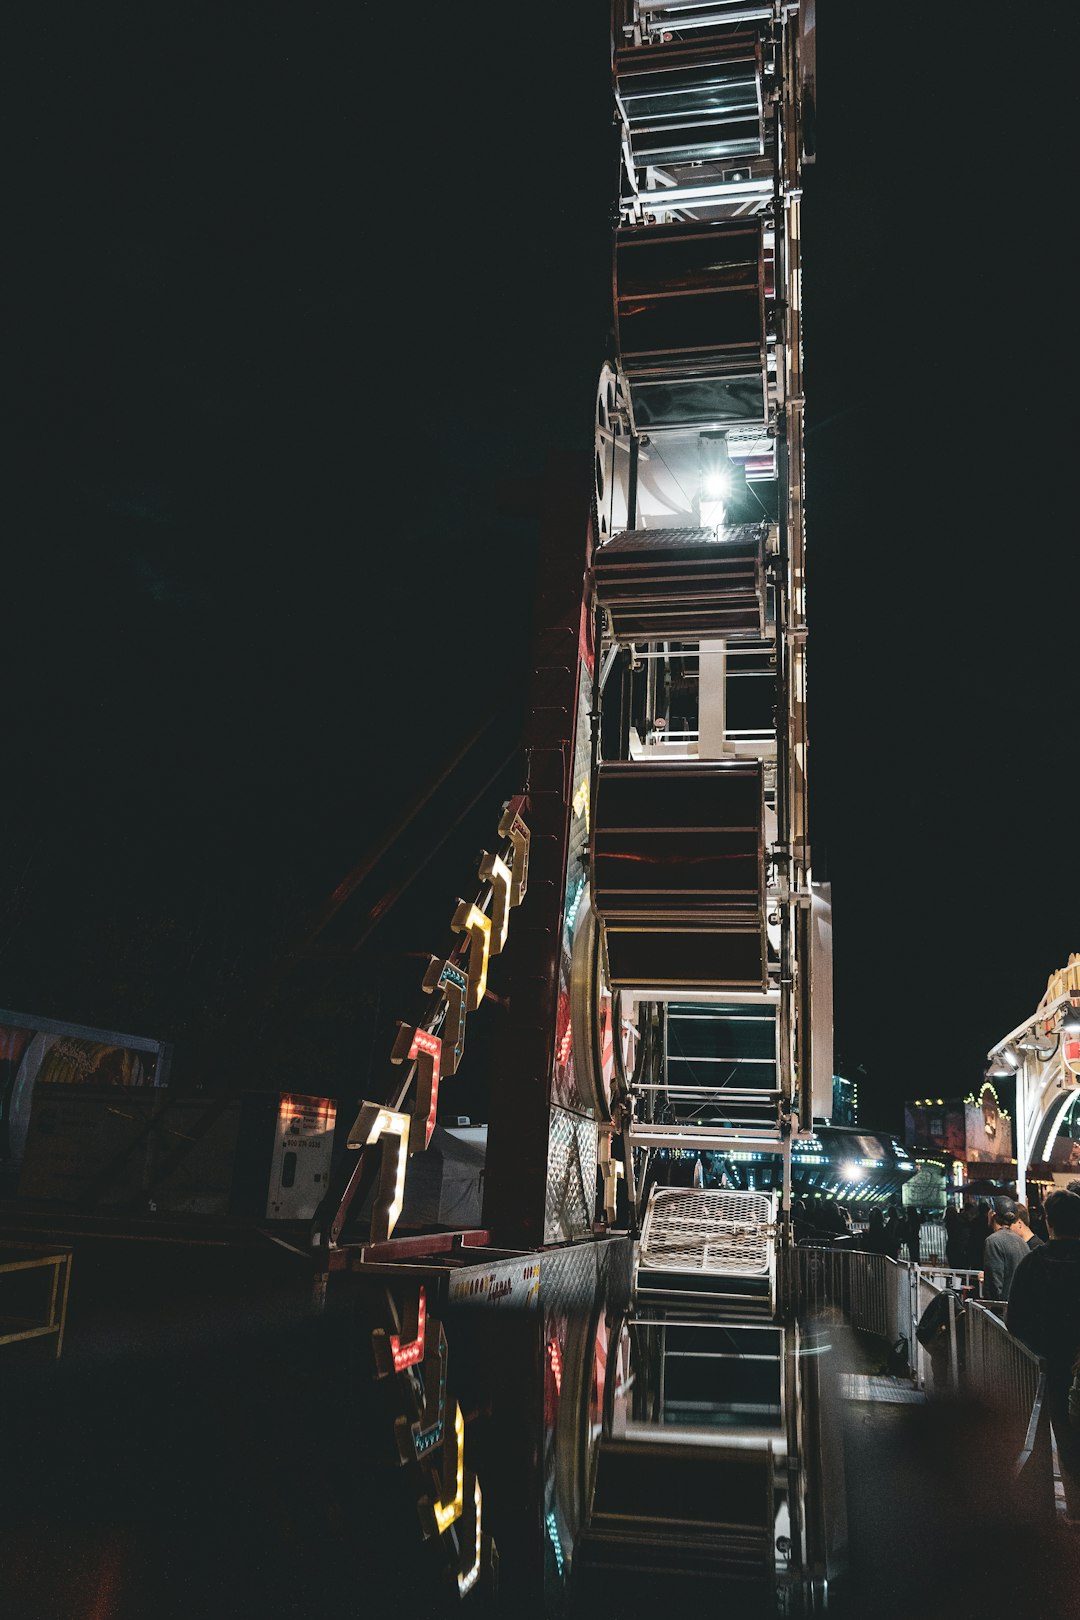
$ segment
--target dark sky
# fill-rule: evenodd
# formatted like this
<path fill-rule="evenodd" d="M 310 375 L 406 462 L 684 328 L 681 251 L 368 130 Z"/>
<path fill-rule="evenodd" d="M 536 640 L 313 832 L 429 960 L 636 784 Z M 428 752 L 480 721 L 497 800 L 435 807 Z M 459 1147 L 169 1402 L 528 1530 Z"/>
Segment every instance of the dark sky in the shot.
<path fill-rule="evenodd" d="M 606 6 L 578 4 L 568 29 L 525 7 L 409 8 L 407 25 L 373 4 L 107 4 L 26 11 L 20 50 L 20 418 L 3 616 L 6 779 L 0 861 L 0 1005 L 175 1038 L 192 1052 L 251 1025 L 274 966 L 317 904 L 483 715 L 522 691 L 535 554 L 533 500 L 551 452 L 589 448 L 594 379 L 607 342 L 608 204 L 615 184 L 607 87 Z M 864 1116 L 895 1124 L 902 1096 L 973 1084 L 984 1048 L 1027 1013 L 1080 936 L 1070 843 L 1076 823 L 1076 541 L 1068 504 L 1075 355 L 1065 224 L 1074 94 L 1055 69 L 1075 43 L 1070 19 L 1024 24 L 1010 6 L 875 8 L 821 6 L 819 162 L 805 190 L 814 837 L 835 887 L 838 1045 L 866 1070 Z M 394 948 L 433 949 L 476 842 L 472 822 L 429 870 Z"/>

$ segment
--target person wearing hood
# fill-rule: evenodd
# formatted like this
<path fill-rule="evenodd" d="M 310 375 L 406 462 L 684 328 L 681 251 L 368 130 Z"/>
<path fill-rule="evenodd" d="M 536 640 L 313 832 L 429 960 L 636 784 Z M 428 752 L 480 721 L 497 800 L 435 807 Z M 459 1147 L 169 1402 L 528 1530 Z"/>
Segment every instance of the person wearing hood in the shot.
<path fill-rule="evenodd" d="M 1055 1192 L 1046 1199 L 1044 1209 L 1050 1241 L 1025 1256 L 1014 1273 L 1005 1322 L 1010 1331 L 1046 1360 L 1048 1405 L 1059 1454 L 1068 1520 L 1080 1524 L 1080 1436 L 1069 1420 L 1068 1402 L 1073 1366 L 1080 1351 L 1080 1197 L 1070 1192 Z"/>

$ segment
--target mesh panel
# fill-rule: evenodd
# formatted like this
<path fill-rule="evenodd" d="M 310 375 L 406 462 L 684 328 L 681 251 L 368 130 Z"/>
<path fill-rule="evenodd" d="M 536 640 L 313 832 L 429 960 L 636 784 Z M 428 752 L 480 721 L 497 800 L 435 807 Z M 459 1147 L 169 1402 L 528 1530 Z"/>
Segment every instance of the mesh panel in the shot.
<path fill-rule="evenodd" d="M 567 1241 L 591 1235 L 596 1193 L 597 1131 L 596 1119 L 553 1107 L 550 1115 L 548 1169 L 545 1206 L 545 1242 Z"/>
<path fill-rule="evenodd" d="M 707 1273 L 713 1275 L 768 1276 L 773 1245 L 774 1198 L 768 1194 L 737 1191 L 656 1188 L 651 1195 L 642 1233 L 640 1261 L 641 1269 Z"/>
<path fill-rule="evenodd" d="M 727 545 L 737 542 L 765 545 L 768 537 L 769 523 L 729 524 L 719 528 L 711 527 L 636 530 L 622 531 L 612 537 L 597 553 L 597 561 L 638 552 L 650 553 L 671 550 L 678 553 L 692 546 Z"/>

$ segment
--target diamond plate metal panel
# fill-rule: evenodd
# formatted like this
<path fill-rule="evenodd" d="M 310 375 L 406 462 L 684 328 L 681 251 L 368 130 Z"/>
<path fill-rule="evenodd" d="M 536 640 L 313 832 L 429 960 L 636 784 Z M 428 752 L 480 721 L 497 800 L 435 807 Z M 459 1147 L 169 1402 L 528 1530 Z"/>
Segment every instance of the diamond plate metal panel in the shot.
<path fill-rule="evenodd" d="M 591 1087 L 579 1077 L 579 1066 L 589 1061 L 588 1054 L 575 1048 L 572 1012 L 573 963 L 575 939 L 588 879 L 586 852 L 590 825 L 591 732 L 589 714 L 592 695 L 592 679 L 583 664 L 579 686 L 571 792 L 572 797 L 559 969 L 555 1051 L 550 1094 L 551 1105 L 577 1113 L 591 1112 Z"/>
<path fill-rule="evenodd" d="M 613 536 L 597 553 L 594 562 L 596 566 L 612 557 L 640 552 L 651 553 L 666 550 L 681 551 L 692 545 L 718 544 L 718 535 L 715 526 L 622 531 Z M 735 530 L 725 530 L 725 536 L 736 532 L 740 538 L 742 529 L 752 527 L 747 525 Z"/>
<path fill-rule="evenodd" d="M 596 1193 L 597 1125 L 592 1117 L 572 1113 L 556 1107 L 550 1110 L 548 1169 L 545 1205 L 545 1243 L 572 1241 L 591 1234 Z"/>

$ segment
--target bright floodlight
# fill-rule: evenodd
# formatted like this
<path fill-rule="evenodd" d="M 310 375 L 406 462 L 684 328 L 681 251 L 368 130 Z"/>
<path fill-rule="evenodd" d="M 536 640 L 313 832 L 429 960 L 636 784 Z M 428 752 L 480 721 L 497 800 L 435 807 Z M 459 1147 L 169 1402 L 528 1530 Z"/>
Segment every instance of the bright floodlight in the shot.
<path fill-rule="evenodd" d="M 1019 1069 L 1019 1060 L 1012 1048 L 1006 1048 L 994 1053 L 992 1061 L 992 1072 L 997 1076 L 1009 1077 Z"/>
<path fill-rule="evenodd" d="M 858 1181 L 859 1177 L 859 1167 L 854 1161 L 849 1161 L 841 1166 L 840 1173 L 842 1180 L 849 1183 Z"/>
<path fill-rule="evenodd" d="M 727 470 L 717 470 L 705 473 L 703 477 L 703 492 L 708 499 L 715 500 L 722 500 L 731 493 L 731 476 Z"/>

